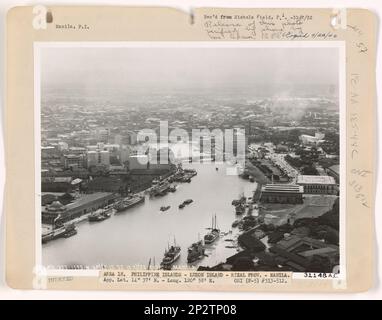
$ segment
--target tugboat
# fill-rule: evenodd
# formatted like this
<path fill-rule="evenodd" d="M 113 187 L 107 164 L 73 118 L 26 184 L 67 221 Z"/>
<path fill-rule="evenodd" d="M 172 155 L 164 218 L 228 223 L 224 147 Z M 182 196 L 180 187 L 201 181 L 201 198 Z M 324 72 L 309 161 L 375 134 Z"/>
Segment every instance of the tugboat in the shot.
<path fill-rule="evenodd" d="M 236 220 L 232 223 L 232 227 L 234 228 L 238 226 L 240 222 L 240 220 Z"/>
<path fill-rule="evenodd" d="M 185 203 L 181 203 L 178 207 L 180 208 L 178 209 L 181 209 L 185 207 Z"/>
<path fill-rule="evenodd" d="M 112 208 L 107 208 L 109 209 L 99 209 L 91 213 L 88 217 L 89 222 L 97 222 L 102 221 L 108 218 L 110 218 L 112 210 Z"/>
<path fill-rule="evenodd" d="M 65 227 L 65 232 L 63 233 L 63 237 L 66 238 L 72 237 L 73 236 L 77 234 L 77 230 L 74 224 L 71 224 Z"/>
<path fill-rule="evenodd" d="M 234 206 L 237 206 L 239 204 L 245 204 L 246 200 L 247 200 L 243 193 L 240 197 L 239 199 L 234 199 L 231 204 Z"/>
<path fill-rule="evenodd" d="M 220 233 L 220 229 L 217 228 L 217 226 L 216 215 L 212 217 L 212 224 L 211 231 L 207 234 L 204 236 L 204 240 L 205 244 L 210 244 L 212 243 L 219 237 Z"/>
<path fill-rule="evenodd" d="M 235 207 L 235 211 L 237 215 L 240 215 L 244 213 L 245 211 L 245 205 L 241 203 L 239 205 L 238 203 Z"/>
<path fill-rule="evenodd" d="M 169 190 L 170 186 L 169 182 L 165 181 L 163 182 L 158 184 L 151 189 L 149 194 L 151 195 L 149 196 L 162 196 L 166 194 Z"/>
<path fill-rule="evenodd" d="M 174 192 L 175 192 L 177 188 L 175 188 L 177 187 L 173 185 L 169 187 L 168 190 L 168 191 L 173 193 Z"/>
<path fill-rule="evenodd" d="M 205 249 L 202 240 L 199 240 L 191 245 L 188 249 L 188 253 L 187 260 L 188 263 L 191 263 L 200 259 L 204 257 L 205 253 Z"/>
<path fill-rule="evenodd" d="M 163 206 L 159 209 L 163 212 L 168 210 L 172 207 L 170 206 Z"/>
<path fill-rule="evenodd" d="M 132 195 L 134 196 L 127 197 L 118 202 L 114 207 L 118 213 L 119 212 L 120 212 L 128 209 L 136 205 L 145 201 L 145 199 L 144 195 Z"/>
<path fill-rule="evenodd" d="M 176 260 L 180 257 L 181 247 L 176 245 L 175 240 L 174 238 L 174 245 L 173 245 L 166 250 L 165 251 L 163 259 L 161 263 L 161 267 L 165 270 L 171 270 L 172 266 Z"/>

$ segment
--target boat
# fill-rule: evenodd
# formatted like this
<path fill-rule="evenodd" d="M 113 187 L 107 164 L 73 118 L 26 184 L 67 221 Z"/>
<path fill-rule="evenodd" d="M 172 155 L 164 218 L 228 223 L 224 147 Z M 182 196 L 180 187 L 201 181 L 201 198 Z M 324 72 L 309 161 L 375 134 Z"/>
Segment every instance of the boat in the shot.
<path fill-rule="evenodd" d="M 183 203 L 178 206 L 180 210 L 181 209 L 185 207 L 185 204 Z"/>
<path fill-rule="evenodd" d="M 237 215 L 240 215 L 244 213 L 245 211 L 245 205 L 241 203 L 239 205 L 238 203 L 235 207 L 235 211 Z"/>
<path fill-rule="evenodd" d="M 88 221 L 91 222 L 97 222 L 102 221 L 106 219 L 106 216 L 103 215 L 101 209 L 99 209 L 97 210 L 92 212 L 88 217 Z"/>
<path fill-rule="evenodd" d="M 197 171 L 194 169 L 184 169 L 183 171 L 188 174 L 192 177 L 197 175 Z"/>
<path fill-rule="evenodd" d="M 168 191 L 173 193 L 174 192 L 176 191 L 176 186 L 170 186 L 168 189 Z"/>
<path fill-rule="evenodd" d="M 219 169 L 218 167 L 215 168 L 217 172 Z"/>
<path fill-rule="evenodd" d="M 181 249 L 181 247 L 176 245 L 175 240 L 174 238 L 174 245 L 170 246 L 167 250 L 165 250 L 164 256 L 161 263 L 161 267 L 166 270 L 170 270 L 175 261 L 180 257 Z"/>
<path fill-rule="evenodd" d="M 188 249 L 188 253 L 187 260 L 188 263 L 191 263 L 200 259 L 205 256 L 205 249 L 202 240 L 199 240 L 191 245 Z"/>
<path fill-rule="evenodd" d="M 193 201 L 192 199 L 188 199 L 183 202 L 185 205 L 191 204 Z"/>
<path fill-rule="evenodd" d="M 166 194 L 170 187 L 170 185 L 166 180 L 165 182 L 161 183 L 156 186 L 153 187 L 150 191 L 150 196 L 162 196 Z"/>
<path fill-rule="evenodd" d="M 240 220 L 236 220 L 232 223 L 232 227 L 234 228 L 238 226 L 240 222 Z"/>
<path fill-rule="evenodd" d="M 114 210 L 115 208 L 117 212 L 120 212 L 128 209 L 136 205 L 145 201 L 145 199 L 144 195 L 134 195 L 125 198 L 118 202 L 114 207 Z"/>
<path fill-rule="evenodd" d="M 77 230 L 74 224 L 71 224 L 65 227 L 65 232 L 63 233 L 63 237 L 66 238 L 72 237 L 73 236 L 77 234 Z"/>
<path fill-rule="evenodd" d="M 162 206 L 160 209 L 162 212 L 165 211 L 169 210 L 171 207 L 172 206 Z"/>
<path fill-rule="evenodd" d="M 70 224 L 69 224 L 64 227 L 64 231 L 62 235 L 62 237 L 67 238 L 68 238 L 76 234 L 77 234 L 77 230 L 75 225 L 76 224 L 72 223 Z"/>
<path fill-rule="evenodd" d="M 205 244 L 209 244 L 213 243 L 219 236 L 220 234 L 220 229 L 217 228 L 217 224 L 216 215 L 212 217 L 212 224 L 211 231 L 207 234 L 204 236 L 204 240 Z"/>
<path fill-rule="evenodd" d="M 243 193 L 240 197 L 239 199 L 234 199 L 231 204 L 234 206 L 237 206 L 239 204 L 245 204 L 246 200 L 247 200 Z"/>

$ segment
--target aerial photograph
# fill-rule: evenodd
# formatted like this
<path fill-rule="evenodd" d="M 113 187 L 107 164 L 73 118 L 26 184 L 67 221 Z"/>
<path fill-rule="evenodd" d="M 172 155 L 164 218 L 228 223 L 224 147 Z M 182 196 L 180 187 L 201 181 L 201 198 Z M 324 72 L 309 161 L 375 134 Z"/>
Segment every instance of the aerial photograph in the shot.
<path fill-rule="evenodd" d="M 282 271 L 331 273 L 340 263 L 340 150 L 339 51 L 333 47 L 276 47 L 224 46 L 127 46 L 47 46 L 40 49 L 40 126 L 41 189 L 39 194 L 41 225 L 42 265 L 55 269 L 100 269 L 115 266 L 143 270 L 246 271 Z"/>

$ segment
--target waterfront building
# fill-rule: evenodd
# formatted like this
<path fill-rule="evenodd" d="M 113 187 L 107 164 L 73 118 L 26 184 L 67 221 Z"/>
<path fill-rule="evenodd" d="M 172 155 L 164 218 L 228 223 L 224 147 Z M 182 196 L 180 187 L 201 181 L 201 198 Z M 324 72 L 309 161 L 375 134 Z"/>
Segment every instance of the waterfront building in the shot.
<path fill-rule="evenodd" d="M 329 176 L 309 175 L 299 175 L 297 178 L 297 185 L 304 187 L 304 193 L 311 194 L 326 194 L 337 195 L 338 191 L 337 188 L 336 183 L 333 177 Z"/>
<path fill-rule="evenodd" d="M 291 184 L 268 184 L 263 186 L 261 190 L 260 201 L 264 203 L 280 203 L 299 204 L 303 202 L 303 193 L 304 191 L 302 186 Z"/>
<path fill-rule="evenodd" d="M 51 204 L 42 209 L 42 223 L 51 224 L 55 221 L 63 223 L 70 221 L 92 211 L 105 206 L 113 202 L 116 196 L 112 193 L 102 192 L 96 192 L 98 193 L 86 194 L 82 195 L 71 203 L 64 205 L 58 201 L 55 201 Z"/>

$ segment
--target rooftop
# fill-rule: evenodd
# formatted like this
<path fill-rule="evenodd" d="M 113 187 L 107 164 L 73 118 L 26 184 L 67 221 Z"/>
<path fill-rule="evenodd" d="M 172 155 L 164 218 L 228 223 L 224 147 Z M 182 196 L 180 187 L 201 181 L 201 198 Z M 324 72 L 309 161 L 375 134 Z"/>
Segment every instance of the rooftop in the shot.
<path fill-rule="evenodd" d="M 299 175 L 297 178 L 297 184 L 317 184 L 330 185 L 335 184 L 335 181 L 333 177 L 329 176 L 308 175 Z"/>
<path fill-rule="evenodd" d="M 97 192 L 95 193 L 82 195 L 82 196 L 71 203 L 66 205 L 66 206 L 68 210 L 76 208 L 85 204 L 93 201 L 98 200 L 112 196 L 114 194 L 107 192 Z"/>
<path fill-rule="evenodd" d="M 303 193 L 303 186 L 301 186 L 293 184 L 268 184 L 264 186 L 263 186 L 261 190 L 262 192 L 289 193 Z"/>
<path fill-rule="evenodd" d="M 328 168 L 328 169 L 334 172 L 339 175 L 340 173 L 340 166 L 338 165 L 334 165 Z"/>

